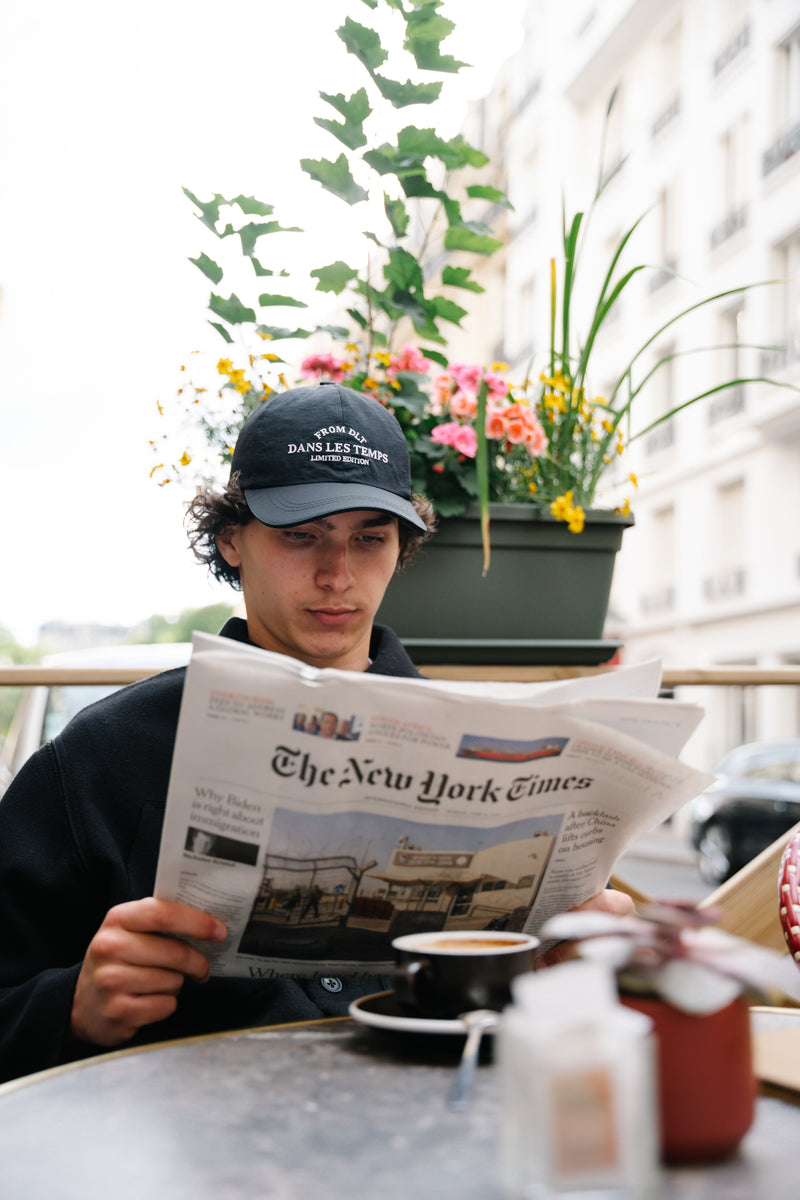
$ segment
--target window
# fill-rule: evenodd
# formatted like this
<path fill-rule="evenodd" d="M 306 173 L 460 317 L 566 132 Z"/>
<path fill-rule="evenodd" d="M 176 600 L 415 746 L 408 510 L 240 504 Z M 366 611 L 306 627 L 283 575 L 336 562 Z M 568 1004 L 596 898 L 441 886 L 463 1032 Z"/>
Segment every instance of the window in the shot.
<path fill-rule="evenodd" d="M 703 590 L 705 598 L 710 601 L 730 599 L 745 593 L 746 573 L 742 563 L 745 556 L 744 537 L 746 508 L 745 503 L 745 484 L 741 478 L 718 486 L 714 498 L 710 556 L 714 569 L 703 581 Z"/>
<path fill-rule="evenodd" d="M 650 279 L 650 289 L 652 293 L 672 279 L 677 268 L 679 239 L 678 234 L 678 214 L 677 189 L 675 184 L 665 185 L 659 195 L 657 215 L 658 219 L 658 259 L 661 269 L 654 272 Z"/>
<path fill-rule="evenodd" d="M 768 373 L 800 359 L 800 234 L 796 234 L 775 249 L 775 279 L 782 281 L 770 290 L 769 299 L 772 305 L 771 324 L 774 335 L 775 348 L 761 351 L 760 365 L 762 373 Z"/>
<path fill-rule="evenodd" d="M 717 0 L 715 17 L 716 21 L 715 35 L 717 52 L 713 62 L 713 75 L 718 75 L 749 46 L 750 32 L 747 16 L 747 5 L 744 0 Z"/>
<path fill-rule="evenodd" d="M 669 344 L 659 348 L 657 361 L 661 363 L 651 376 L 647 386 L 649 395 L 648 406 L 649 417 L 647 423 L 655 421 L 675 407 L 674 359 L 670 356 L 674 355 L 674 344 Z M 644 452 L 650 456 L 674 445 L 676 429 L 673 418 L 658 425 L 644 437 Z"/>
<path fill-rule="evenodd" d="M 650 616 L 669 611 L 674 607 L 675 599 L 675 513 L 673 504 L 656 511 L 653 515 L 653 526 L 650 550 L 649 577 L 652 585 L 648 591 L 641 596 L 640 606 L 643 613 Z"/>
<path fill-rule="evenodd" d="M 774 124 L 777 133 L 783 133 L 800 120 L 800 28 L 796 28 L 776 49 L 774 83 Z"/>
<path fill-rule="evenodd" d="M 718 363 L 718 383 L 741 377 L 744 372 L 741 344 L 744 340 L 745 320 L 744 305 L 739 305 L 726 311 L 719 319 L 718 349 L 717 353 Z M 715 424 L 742 411 L 744 407 L 744 389 L 742 384 L 720 392 L 708 400 L 708 423 Z"/>
<path fill-rule="evenodd" d="M 677 22 L 659 44 L 656 74 L 658 86 L 653 89 L 653 94 L 659 97 L 662 103 L 653 120 L 650 132 L 655 139 L 680 114 L 680 94 L 679 90 L 681 47 L 681 24 Z M 667 97 L 666 103 L 662 102 Z"/>
<path fill-rule="evenodd" d="M 800 149 L 800 25 L 781 43 L 776 47 L 773 76 L 773 124 L 775 139 L 766 151 L 763 160 L 763 173 L 768 174 Z"/>
<path fill-rule="evenodd" d="M 741 115 L 720 137 L 717 150 L 718 164 L 719 192 L 717 200 L 717 208 L 720 218 L 711 235 L 711 244 L 713 249 L 746 225 L 746 203 L 748 188 L 748 162 L 750 131 L 748 115 Z"/>

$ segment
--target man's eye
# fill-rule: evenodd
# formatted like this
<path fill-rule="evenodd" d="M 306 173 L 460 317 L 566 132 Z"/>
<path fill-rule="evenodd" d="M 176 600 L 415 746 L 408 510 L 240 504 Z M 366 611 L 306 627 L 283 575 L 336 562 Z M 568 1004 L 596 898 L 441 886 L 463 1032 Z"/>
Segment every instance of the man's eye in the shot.
<path fill-rule="evenodd" d="M 362 542 L 367 545 L 380 544 L 384 542 L 386 538 L 382 535 L 370 534 L 362 534 L 360 537 Z"/>
<path fill-rule="evenodd" d="M 306 541 L 311 537 L 310 533 L 306 531 L 290 530 L 283 531 L 285 539 L 291 542 L 300 543 Z"/>

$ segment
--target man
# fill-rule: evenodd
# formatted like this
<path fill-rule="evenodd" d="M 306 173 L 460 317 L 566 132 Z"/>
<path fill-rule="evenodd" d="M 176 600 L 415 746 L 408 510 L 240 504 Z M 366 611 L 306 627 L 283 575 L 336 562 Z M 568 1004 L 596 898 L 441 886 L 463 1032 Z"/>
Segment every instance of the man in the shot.
<path fill-rule="evenodd" d="M 0 806 L 0 1078 L 9 1078 L 115 1047 L 229 1028 L 343 1014 L 354 997 L 390 986 L 390 980 L 283 979 L 268 981 L 209 978 L 208 959 L 184 939 L 212 944 L 225 938 L 226 928 L 213 914 L 153 898 L 152 892 L 184 672 L 181 668 L 132 685 L 88 708 L 25 765 Z M 398 676 L 419 675 L 392 630 L 374 625 L 374 617 L 394 570 L 409 559 L 433 527 L 429 502 L 412 496 L 406 440 L 393 415 L 377 402 L 334 383 L 285 392 L 257 410 L 240 430 L 226 491 L 197 496 L 189 507 L 190 541 L 196 554 L 217 576 L 242 588 L 246 618 L 228 621 L 221 635 L 295 657 L 306 664 Z M 607 907 L 626 902 L 610 893 L 596 901 Z"/>

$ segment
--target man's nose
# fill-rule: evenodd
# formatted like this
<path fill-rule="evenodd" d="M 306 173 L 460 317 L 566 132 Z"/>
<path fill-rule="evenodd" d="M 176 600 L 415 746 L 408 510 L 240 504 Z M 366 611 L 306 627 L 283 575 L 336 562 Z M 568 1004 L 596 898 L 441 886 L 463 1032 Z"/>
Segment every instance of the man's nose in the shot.
<path fill-rule="evenodd" d="M 328 546 L 322 552 L 317 574 L 318 581 L 321 586 L 343 590 L 351 584 L 353 577 L 350 562 L 349 548 L 345 546 Z"/>

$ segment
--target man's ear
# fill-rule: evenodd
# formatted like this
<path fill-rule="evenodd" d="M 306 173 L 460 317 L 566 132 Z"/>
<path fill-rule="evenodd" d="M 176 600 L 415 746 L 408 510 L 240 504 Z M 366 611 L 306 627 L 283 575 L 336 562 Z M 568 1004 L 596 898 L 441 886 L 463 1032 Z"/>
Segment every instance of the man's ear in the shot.
<path fill-rule="evenodd" d="M 237 568 L 241 565 L 241 557 L 237 546 L 238 540 L 237 535 L 241 527 L 236 524 L 225 528 L 215 539 L 217 549 L 229 566 Z"/>

